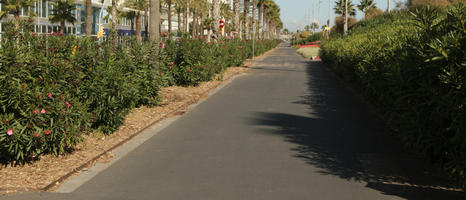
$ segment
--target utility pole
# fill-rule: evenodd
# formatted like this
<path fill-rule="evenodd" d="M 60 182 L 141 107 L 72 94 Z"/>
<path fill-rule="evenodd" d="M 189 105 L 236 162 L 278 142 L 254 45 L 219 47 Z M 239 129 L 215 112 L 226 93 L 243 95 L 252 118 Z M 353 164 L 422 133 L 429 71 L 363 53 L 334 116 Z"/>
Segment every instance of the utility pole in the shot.
<path fill-rule="evenodd" d="M 344 31 L 344 35 L 346 35 L 348 30 L 348 15 L 347 17 L 348 13 L 348 7 L 347 9 L 348 5 L 348 0 L 345 0 L 345 18 Z"/>

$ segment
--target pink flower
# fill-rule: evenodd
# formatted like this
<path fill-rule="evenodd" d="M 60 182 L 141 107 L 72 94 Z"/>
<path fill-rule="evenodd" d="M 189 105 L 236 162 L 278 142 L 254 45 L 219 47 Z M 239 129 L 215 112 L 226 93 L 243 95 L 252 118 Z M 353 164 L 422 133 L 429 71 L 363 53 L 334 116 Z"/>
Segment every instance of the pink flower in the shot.
<path fill-rule="evenodd" d="M 47 93 L 47 97 L 52 98 L 52 93 Z"/>
<path fill-rule="evenodd" d="M 170 64 L 168 65 L 173 66 L 174 64 L 174 62 L 170 62 Z"/>
<path fill-rule="evenodd" d="M 165 48 L 165 44 L 162 44 L 161 47 L 163 50 Z"/>
<path fill-rule="evenodd" d="M 41 111 L 42 114 L 45 114 L 46 112 L 45 108 L 44 110 L 43 108 Z"/>
<path fill-rule="evenodd" d="M 7 129 L 7 135 L 12 135 L 13 133 L 13 129 L 9 129 L 8 131 Z"/>
<path fill-rule="evenodd" d="M 187 69 L 188 73 L 189 72 L 193 71 L 191 69 Z"/>
<path fill-rule="evenodd" d="M 48 135 L 52 132 L 50 130 L 46 130 L 45 132 L 44 130 L 45 135 Z"/>
<path fill-rule="evenodd" d="M 38 110 L 34 110 L 33 112 L 36 116 L 39 112 Z"/>
<path fill-rule="evenodd" d="M 71 105 L 67 100 L 65 103 L 67 107 L 67 108 L 71 107 Z"/>

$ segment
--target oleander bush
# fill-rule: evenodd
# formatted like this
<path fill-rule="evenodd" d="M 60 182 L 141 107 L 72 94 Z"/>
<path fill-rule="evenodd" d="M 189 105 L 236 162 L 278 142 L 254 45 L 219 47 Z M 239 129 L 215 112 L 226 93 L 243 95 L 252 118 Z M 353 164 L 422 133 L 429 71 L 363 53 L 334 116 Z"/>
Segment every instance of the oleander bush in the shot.
<path fill-rule="evenodd" d="M 145 42 L 141 43 L 133 39 L 126 39 L 122 45 L 112 48 L 106 40 L 98 41 L 94 38 L 84 38 L 55 34 L 39 36 L 31 32 L 32 26 L 27 22 L 22 22 L 22 33 L 15 32 L 11 25 L 4 25 L 5 32 L 2 36 L 0 54 L 0 161 L 5 162 L 29 161 L 43 154 L 52 153 L 58 155 L 72 151 L 73 147 L 82 139 L 82 134 L 91 133 L 96 130 L 109 134 L 117 130 L 130 110 L 139 106 L 156 106 L 159 101 L 158 93 L 161 87 L 176 85 L 187 86 L 210 80 L 229 66 L 238 66 L 246 59 L 252 56 L 251 41 L 247 41 L 227 39 L 212 43 L 208 43 L 202 38 L 195 39 L 183 38 L 156 43 Z M 256 43 L 256 56 L 278 45 L 280 41 L 276 40 L 271 41 L 263 40 Z"/>
<path fill-rule="evenodd" d="M 379 107 L 392 126 L 400 130 L 400 136 L 407 145 L 417 149 L 433 161 L 441 164 L 452 176 L 465 183 L 466 175 L 466 46 L 466 4 L 460 3 L 441 11 L 428 6 L 418 9 L 412 13 L 398 12 L 381 15 L 369 20 L 365 20 L 355 25 L 347 37 L 338 37 L 324 43 L 321 48 L 321 59 L 345 80 L 353 84 L 363 92 L 367 98 Z"/>

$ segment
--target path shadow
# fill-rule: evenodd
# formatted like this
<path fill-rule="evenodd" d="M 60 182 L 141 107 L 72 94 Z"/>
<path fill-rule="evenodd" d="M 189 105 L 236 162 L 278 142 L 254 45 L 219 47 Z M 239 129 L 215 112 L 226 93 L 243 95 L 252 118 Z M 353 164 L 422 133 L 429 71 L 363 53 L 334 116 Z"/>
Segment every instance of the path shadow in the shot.
<path fill-rule="evenodd" d="M 297 145 L 292 150 L 297 153 L 294 155 L 309 164 L 318 168 L 320 174 L 336 176 L 348 180 L 363 181 L 367 183 L 366 187 L 379 191 L 385 194 L 393 195 L 408 199 L 466 199 L 465 193 L 458 189 L 437 170 L 432 166 L 408 151 L 402 146 L 395 136 L 390 134 L 389 130 L 357 96 L 347 89 L 319 62 L 310 62 L 306 66 L 308 92 L 297 101 L 292 103 L 307 105 L 309 112 L 304 116 L 273 112 L 265 112 L 253 113 L 255 117 L 252 123 L 256 125 L 278 127 L 277 131 L 270 132 L 282 136 L 287 141 Z"/>

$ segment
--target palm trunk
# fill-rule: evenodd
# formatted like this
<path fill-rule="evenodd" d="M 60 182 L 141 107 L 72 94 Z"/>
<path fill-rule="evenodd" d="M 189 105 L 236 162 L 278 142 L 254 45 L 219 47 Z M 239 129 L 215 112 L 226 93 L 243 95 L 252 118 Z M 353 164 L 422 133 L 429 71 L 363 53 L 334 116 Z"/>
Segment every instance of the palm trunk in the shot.
<path fill-rule="evenodd" d="M 171 10 L 172 5 L 171 0 L 167 0 L 168 8 L 167 12 L 168 18 L 168 33 L 170 34 L 172 31 L 172 8 Z"/>
<path fill-rule="evenodd" d="M 14 14 L 14 20 L 13 24 L 14 22 L 15 31 L 19 32 L 20 28 L 20 22 L 19 9 L 17 9 Z"/>
<path fill-rule="evenodd" d="M 255 35 L 257 35 L 256 26 L 257 26 L 256 23 L 257 23 L 256 18 L 256 8 L 257 4 L 256 0 L 253 0 L 252 18 L 252 31 L 254 31 L 253 36 L 254 38 L 251 39 L 255 40 L 256 38 L 255 39 L 256 36 Z"/>
<path fill-rule="evenodd" d="M 136 38 L 139 43 L 141 40 L 141 24 L 142 19 L 140 11 L 137 11 L 136 24 Z"/>
<path fill-rule="evenodd" d="M 130 19 L 131 26 L 131 30 L 129 31 L 131 31 L 131 35 L 134 35 L 135 34 L 134 29 L 134 19 Z"/>
<path fill-rule="evenodd" d="M 260 1 L 258 5 L 259 9 L 258 24 L 258 35 L 257 33 L 259 40 L 263 38 L 262 35 L 262 28 L 263 12 L 263 5 Z"/>
<path fill-rule="evenodd" d="M 267 24 L 268 26 L 267 21 L 267 17 L 266 10 L 264 7 L 263 14 L 263 29 L 262 33 L 263 35 L 263 39 L 267 39 L 267 27 L 268 29 Z"/>
<path fill-rule="evenodd" d="M 212 26 L 213 36 L 214 38 L 218 38 L 219 37 L 219 33 L 220 9 L 220 4 L 219 0 L 213 0 L 212 12 L 213 20 Z"/>
<path fill-rule="evenodd" d="M 111 14 L 112 18 L 112 22 L 111 29 L 112 29 L 110 39 L 111 39 L 111 43 L 115 48 L 118 44 L 117 25 L 117 19 L 116 0 L 112 0 Z"/>
<path fill-rule="evenodd" d="M 160 0 L 151 0 L 150 3 L 150 27 L 149 25 L 150 31 L 150 40 L 153 41 L 159 41 L 160 39 Z"/>
<path fill-rule="evenodd" d="M 193 14 L 193 19 L 192 28 L 191 35 L 193 39 L 196 37 L 197 23 L 197 16 L 196 9 L 193 8 L 192 10 Z"/>
<path fill-rule="evenodd" d="M 234 0 L 234 20 L 233 22 L 234 26 L 235 36 L 241 36 L 240 29 L 240 5 L 239 0 Z"/>
<path fill-rule="evenodd" d="M 63 34 L 65 33 L 65 27 L 66 29 L 65 25 L 65 21 L 61 21 L 60 24 L 60 33 Z"/>
<path fill-rule="evenodd" d="M 198 35 L 203 35 L 203 15 L 201 14 L 199 15 L 198 30 Z"/>
<path fill-rule="evenodd" d="M 85 10 L 86 14 L 86 32 L 86 36 L 91 36 L 92 30 L 92 0 L 86 0 L 86 6 Z"/>
<path fill-rule="evenodd" d="M 144 12 L 145 20 L 144 24 L 145 32 L 145 40 L 147 40 L 148 36 L 148 24 L 149 26 L 148 19 L 149 19 L 148 12 L 148 8 L 146 8 Z"/>
<path fill-rule="evenodd" d="M 186 4 L 183 8 L 183 26 L 184 32 L 189 32 L 188 25 L 188 7 Z"/>
<path fill-rule="evenodd" d="M 181 32 L 181 10 L 179 9 L 177 9 L 177 20 L 178 24 L 177 22 L 178 28 L 177 32 Z"/>
<path fill-rule="evenodd" d="M 244 0 L 244 15 L 245 25 L 244 23 L 245 37 L 247 39 L 249 39 L 249 0 Z"/>

